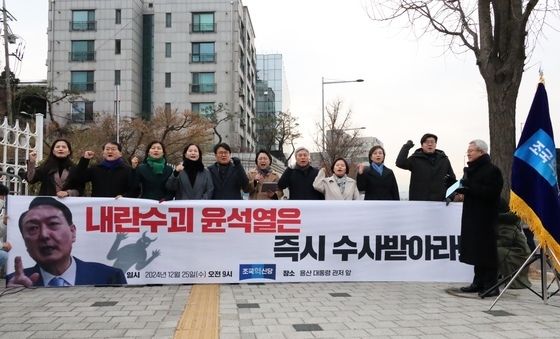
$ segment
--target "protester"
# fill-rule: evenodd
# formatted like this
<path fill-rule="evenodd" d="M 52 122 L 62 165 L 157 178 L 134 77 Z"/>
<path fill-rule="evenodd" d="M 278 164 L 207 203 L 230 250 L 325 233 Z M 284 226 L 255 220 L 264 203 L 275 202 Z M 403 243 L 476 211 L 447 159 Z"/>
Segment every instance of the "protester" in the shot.
<path fill-rule="evenodd" d="M 447 155 L 442 150 L 436 149 L 438 139 L 436 135 L 429 133 L 422 135 L 421 142 L 421 148 L 419 148 L 408 158 L 408 154 L 414 143 L 410 140 L 401 148 L 396 161 L 396 166 L 402 169 L 410 170 L 411 174 L 409 192 L 409 200 L 444 201 L 445 197 L 446 189 L 456 181 L 456 178 Z"/>
<path fill-rule="evenodd" d="M 133 185 L 135 192 L 139 192 L 139 198 L 150 199 L 161 201 L 172 200 L 173 196 L 166 186 L 167 181 L 173 170 L 171 166 L 167 165 L 165 148 L 162 142 L 156 141 L 152 141 L 147 146 L 143 163 L 141 164 L 133 171 L 134 181 Z"/>
<path fill-rule="evenodd" d="M 122 159 L 122 148 L 120 144 L 116 142 L 107 142 L 103 147 L 102 155 L 103 159 L 101 163 L 88 167 L 90 161 L 96 154 L 92 151 L 85 151 L 83 156 L 80 160 L 71 181 L 70 185 L 73 189 L 76 185 L 82 185 L 91 181 L 91 197 L 116 197 L 125 196 L 130 197 L 135 196 L 133 184 L 132 168 Z"/>
<path fill-rule="evenodd" d="M 122 270 L 98 263 L 92 262 L 85 262 L 71 255 L 72 248 L 76 238 L 76 227 L 73 222 L 71 210 L 64 204 L 52 197 L 38 197 L 31 201 L 28 211 L 24 212 L 19 219 L 19 227 L 28 253 L 37 264 L 33 267 L 23 268 L 21 257 L 17 256 L 15 260 L 15 272 L 7 277 L 7 286 L 23 286 L 27 287 L 40 286 L 58 287 L 80 285 L 103 285 L 126 284 L 126 279 Z"/>
<path fill-rule="evenodd" d="M 195 144 L 189 144 L 184 148 L 182 157 L 184 161 L 177 165 L 171 176 L 167 180 L 166 188 L 172 192 L 177 200 L 211 199 L 214 189 L 212 178 L 208 169 L 205 168 L 202 161 L 202 153 L 200 147 Z"/>
<path fill-rule="evenodd" d="M 57 196 L 61 198 L 69 196 L 80 196 L 84 188 L 79 186 L 74 189 L 68 189 L 67 185 L 70 173 L 75 168 L 75 164 L 71 161 L 72 149 L 70 142 L 64 139 L 56 139 L 53 143 L 48 157 L 44 163 L 36 168 L 37 155 L 36 151 L 30 151 L 27 163 L 27 172 L 24 178 L 30 184 L 40 183 L 38 195 L 45 196 Z"/>
<path fill-rule="evenodd" d="M 255 161 L 256 167 L 250 170 L 248 175 L 249 179 L 249 200 L 279 200 L 283 195 L 282 190 L 278 189 L 279 174 L 271 169 L 272 160 L 272 156 L 267 150 L 259 150 L 256 155 Z M 267 188 L 267 186 L 274 186 L 275 183 L 276 188 Z"/>
<path fill-rule="evenodd" d="M 295 154 L 296 162 L 293 168 L 289 167 L 285 170 L 278 182 L 279 189 L 289 189 L 289 200 L 324 200 L 324 195 L 314 189 L 313 184 L 314 181 L 319 172 L 317 168 L 312 167 L 310 163 L 310 154 L 307 148 L 303 147 L 296 148 Z"/>
<path fill-rule="evenodd" d="M 243 200 L 241 191 L 248 192 L 248 178 L 239 158 L 231 158 L 231 149 L 229 145 L 225 143 L 220 143 L 214 146 L 214 152 L 216 159 L 216 163 L 208 167 L 212 178 L 214 189 L 212 196 L 212 199 L 217 200 Z"/>
<path fill-rule="evenodd" d="M 313 183 L 314 189 L 323 194 L 324 194 L 325 200 L 360 200 L 359 192 L 357 188 L 356 181 L 348 176 L 349 168 L 347 161 L 342 158 L 338 158 L 333 163 L 331 167 L 332 176 L 326 177 L 325 172 L 325 168 L 321 168 Z"/>
<path fill-rule="evenodd" d="M 384 147 L 377 145 L 371 148 L 368 155 L 370 166 L 367 167 L 362 164 L 358 165 L 357 184 L 358 190 L 365 192 L 364 200 L 400 200 L 397 182 L 395 177 L 393 171 L 384 165 L 385 155 Z"/>
<path fill-rule="evenodd" d="M 468 160 L 461 183 L 460 193 L 464 195 L 461 225 L 460 250 L 460 261 L 467 264 L 474 265 L 474 278 L 472 284 L 461 288 L 461 292 L 473 293 L 479 291 L 479 295 L 496 284 L 497 280 L 497 252 L 496 225 L 498 217 L 498 209 L 503 182 L 503 178 L 500 169 L 492 164 L 488 151 L 488 146 L 483 140 L 473 140 L 468 144 L 467 156 Z M 496 287 L 485 296 L 495 296 L 500 293 Z"/>

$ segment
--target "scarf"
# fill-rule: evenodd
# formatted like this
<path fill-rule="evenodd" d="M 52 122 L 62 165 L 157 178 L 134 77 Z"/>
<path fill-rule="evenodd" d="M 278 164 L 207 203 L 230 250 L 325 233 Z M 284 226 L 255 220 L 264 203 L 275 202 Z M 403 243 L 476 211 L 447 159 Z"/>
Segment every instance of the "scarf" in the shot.
<path fill-rule="evenodd" d="M 379 164 L 379 165 L 374 162 L 371 162 L 371 168 L 380 175 L 382 175 L 383 170 L 384 166 L 383 163 Z"/>
<path fill-rule="evenodd" d="M 195 161 L 185 158 L 183 158 L 183 164 L 184 170 L 187 174 L 192 186 L 194 187 L 197 175 L 198 172 L 202 172 L 204 170 L 204 166 L 202 162 L 201 158 Z"/>
<path fill-rule="evenodd" d="M 344 193 L 345 187 L 347 180 L 347 175 L 345 174 L 344 176 L 340 177 L 333 175 L 335 181 L 340 189 L 342 194 Z"/>
<path fill-rule="evenodd" d="M 146 162 L 152 169 L 155 174 L 162 174 L 165 167 L 165 165 L 166 161 L 164 157 L 159 158 L 159 159 L 148 156 L 146 160 Z"/>
<path fill-rule="evenodd" d="M 259 167 L 257 167 L 257 171 L 264 177 L 266 177 L 271 171 L 270 167 L 264 168 L 266 169 L 262 169 Z"/>
<path fill-rule="evenodd" d="M 116 168 L 123 164 L 123 160 L 122 157 L 115 160 L 112 160 L 112 161 L 104 159 L 100 164 L 100 166 L 111 170 Z"/>

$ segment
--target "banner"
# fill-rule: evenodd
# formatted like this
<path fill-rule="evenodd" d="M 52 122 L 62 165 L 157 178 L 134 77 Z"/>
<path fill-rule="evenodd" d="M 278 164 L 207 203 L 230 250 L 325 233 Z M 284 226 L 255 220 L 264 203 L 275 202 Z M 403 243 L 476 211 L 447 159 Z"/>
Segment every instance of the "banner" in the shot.
<path fill-rule="evenodd" d="M 442 202 L 372 201 L 193 201 L 185 200 L 159 203 L 151 200 L 119 198 L 75 198 L 53 199 L 68 207 L 75 230 L 73 235 L 60 206 L 36 206 L 35 197 L 10 195 L 8 207 L 8 239 L 13 245 L 8 271 L 14 273 L 14 256 L 20 256 L 28 274 L 42 272 L 44 286 L 45 273 L 37 268 L 60 260 L 62 249 L 67 248 L 77 265 L 75 281 L 66 284 L 104 284 L 83 278 L 86 274 L 83 263 L 96 263 L 98 272 L 106 272 L 111 269 L 123 272 L 128 284 L 229 283 L 252 282 L 432 281 L 437 282 L 463 282 L 472 280 L 472 267 L 458 262 L 461 204 L 453 203 L 447 206 Z M 61 244 L 63 239 L 75 239 L 71 246 Z M 97 278 L 106 273 L 96 273 Z"/>
<path fill-rule="evenodd" d="M 547 248 L 555 254 L 556 258 L 560 258 L 560 201 L 556 163 L 556 153 L 546 90 L 542 81 L 538 86 L 513 159 L 510 208 L 526 222 L 534 233 L 543 248 Z M 559 262 L 553 261 L 559 269 Z"/>

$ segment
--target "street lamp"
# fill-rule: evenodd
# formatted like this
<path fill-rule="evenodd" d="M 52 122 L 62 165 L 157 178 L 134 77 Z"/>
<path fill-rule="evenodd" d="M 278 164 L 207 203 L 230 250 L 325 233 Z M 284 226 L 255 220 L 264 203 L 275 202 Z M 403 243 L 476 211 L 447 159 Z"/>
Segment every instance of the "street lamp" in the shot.
<path fill-rule="evenodd" d="M 325 113 L 324 92 L 324 86 L 330 84 L 350 83 L 357 82 L 364 82 L 364 80 L 362 79 L 350 80 L 341 80 L 329 81 L 325 81 L 324 77 L 322 77 L 322 147 L 323 153 L 325 150 Z"/>

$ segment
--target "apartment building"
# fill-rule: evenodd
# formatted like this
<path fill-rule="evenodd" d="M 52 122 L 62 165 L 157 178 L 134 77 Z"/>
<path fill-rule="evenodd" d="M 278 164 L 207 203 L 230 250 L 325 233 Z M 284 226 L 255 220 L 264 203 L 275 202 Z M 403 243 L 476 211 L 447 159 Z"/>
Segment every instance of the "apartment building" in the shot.
<path fill-rule="evenodd" d="M 195 1 L 175 0 L 56 0 L 49 3 L 48 52 L 48 84 L 58 90 L 70 89 L 80 92 L 80 98 L 70 102 L 61 102 L 54 105 L 53 112 L 60 123 L 88 124 L 94 122 L 97 114 L 118 114 L 121 118 L 139 116 L 148 119 L 159 109 L 182 112 L 190 110 L 206 114 L 221 105 L 225 108 L 217 114 L 220 119 L 229 114 L 232 118 L 219 124 L 218 131 L 224 140 L 238 151 L 254 151 L 256 137 L 255 120 L 256 64 L 255 37 L 248 9 L 240 0 L 199 0 Z"/>

